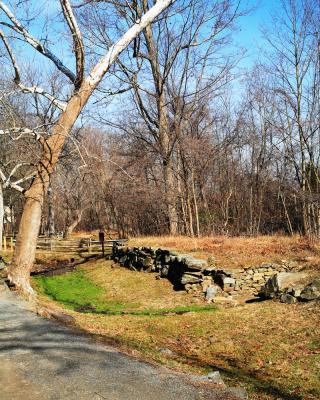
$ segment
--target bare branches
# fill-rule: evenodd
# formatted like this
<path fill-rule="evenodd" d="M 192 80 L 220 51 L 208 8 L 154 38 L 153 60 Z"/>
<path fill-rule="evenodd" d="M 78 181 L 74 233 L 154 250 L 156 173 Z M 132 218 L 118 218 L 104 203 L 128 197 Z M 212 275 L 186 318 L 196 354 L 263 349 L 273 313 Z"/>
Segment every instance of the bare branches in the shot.
<path fill-rule="evenodd" d="M 54 105 L 58 108 L 63 111 L 67 108 L 67 103 L 57 99 L 49 93 L 47 92 L 43 89 L 37 86 L 27 87 L 21 84 L 21 83 L 17 86 L 21 89 L 23 93 L 38 94 L 39 94 L 46 98 Z"/>
<path fill-rule="evenodd" d="M 15 75 L 14 80 L 15 83 L 20 83 L 20 73 L 15 56 L 14 55 L 9 43 L 3 31 L 0 28 L 0 37 L 3 42 L 8 54 L 14 70 Z"/>
<path fill-rule="evenodd" d="M 91 72 L 89 76 L 86 80 L 91 86 L 96 87 L 101 80 L 104 75 L 109 69 L 112 63 L 116 60 L 119 55 L 134 39 L 137 35 L 141 32 L 163 11 L 177 0 L 158 0 L 153 7 L 144 14 L 139 21 L 136 22 L 115 44 L 111 46 L 107 54 L 102 58 Z"/>
<path fill-rule="evenodd" d="M 13 67 L 14 71 L 14 81 L 16 85 L 20 88 L 23 93 L 39 94 L 47 98 L 53 104 L 61 110 L 65 110 L 67 104 L 57 99 L 43 89 L 37 86 L 29 87 L 26 86 L 21 83 L 21 79 L 20 70 L 17 61 L 10 45 L 7 38 L 2 30 L 0 28 L 0 38 L 4 44 Z"/>
<path fill-rule="evenodd" d="M 68 77 L 72 83 L 75 83 L 77 78 L 73 72 L 63 64 L 63 62 L 37 39 L 32 36 L 22 25 L 19 21 L 5 4 L 0 0 L 0 7 L 4 12 L 10 20 L 13 25 L 5 24 L 5 25 L 13 30 L 19 34 L 23 36 L 24 40 L 40 53 L 52 61 L 58 69 Z"/>
<path fill-rule="evenodd" d="M 27 136 L 31 136 L 35 138 L 35 140 L 36 140 L 42 144 L 44 144 L 45 140 L 44 136 L 44 132 L 39 132 L 38 133 L 37 128 L 31 129 L 27 128 L 15 127 L 17 128 L 13 128 L 4 130 L 0 130 L 0 135 L 9 135 L 11 139 L 11 140 L 16 141 L 21 139 L 22 137 Z"/>
<path fill-rule="evenodd" d="M 15 181 L 12 181 L 12 179 L 18 170 L 19 169 L 24 166 L 29 165 L 31 165 L 28 163 L 20 163 L 16 165 L 15 165 L 7 177 L 4 173 L 0 167 L 0 179 L 2 182 L 2 189 L 11 188 L 20 192 L 24 194 L 25 190 L 21 185 L 21 183 L 23 183 L 31 179 L 37 175 L 37 172 L 35 171 L 22 178 Z"/>
<path fill-rule="evenodd" d="M 76 90 L 81 86 L 84 76 L 85 63 L 84 56 L 84 48 L 81 31 L 80 30 L 72 10 L 69 0 L 60 0 L 63 12 L 64 15 L 69 27 L 72 34 L 75 55 L 76 61 L 76 78 L 74 82 Z"/>

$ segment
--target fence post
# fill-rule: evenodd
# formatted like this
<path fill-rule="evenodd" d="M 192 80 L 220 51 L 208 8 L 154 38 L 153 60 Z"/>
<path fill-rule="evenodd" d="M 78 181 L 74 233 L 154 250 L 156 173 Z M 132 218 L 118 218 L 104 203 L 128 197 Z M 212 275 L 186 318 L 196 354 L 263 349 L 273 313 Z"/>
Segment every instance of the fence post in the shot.
<path fill-rule="evenodd" d="M 3 240 L 3 250 L 6 251 L 7 249 L 6 235 L 5 237 L 4 235 Z"/>
<path fill-rule="evenodd" d="M 88 248 L 88 252 L 90 255 L 91 251 L 91 238 L 89 238 Z"/>
<path fill-rule="evenodd" d="M 11 235 L 10 240 L 10 245 L 11 251 L 14 251 L 14 245 L 13 238 Z"/>
<path fill-rule="evenodd" d="M 99 233 L 99 240 L 101 244 L 102 248 L 102 254 L 104 258 L 105 253 L 104 242 L 105 240 L 104 233 L 105 232 L 101 231 Z"/>

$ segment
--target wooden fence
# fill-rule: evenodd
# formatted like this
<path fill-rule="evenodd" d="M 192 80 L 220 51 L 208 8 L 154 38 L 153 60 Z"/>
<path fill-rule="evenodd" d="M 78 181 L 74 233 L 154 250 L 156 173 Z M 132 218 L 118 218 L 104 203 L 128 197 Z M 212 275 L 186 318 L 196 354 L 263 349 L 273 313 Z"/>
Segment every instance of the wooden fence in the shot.
<path fill-rule="evenodd" d="M 129 240 L 125 239 L 106 240 L 102 241 L 94 240 L 90 238 L 73 238 L 67 239 L 59 238 L 39 237 L 37 241 L 37 249 L 39 252 L 43 252 L 62 253 L 67 254 L 76 253 L 80 254 L 83 253 L 92 254 L 101 253 L 105 255 L 111 254 L 113 245 L 116 244 L 122 246 L 127 244 Z M 9 237 L 3 236 L 2 251 L 13 251 L 15 246 L 15 240 L 13 237 Z"/>

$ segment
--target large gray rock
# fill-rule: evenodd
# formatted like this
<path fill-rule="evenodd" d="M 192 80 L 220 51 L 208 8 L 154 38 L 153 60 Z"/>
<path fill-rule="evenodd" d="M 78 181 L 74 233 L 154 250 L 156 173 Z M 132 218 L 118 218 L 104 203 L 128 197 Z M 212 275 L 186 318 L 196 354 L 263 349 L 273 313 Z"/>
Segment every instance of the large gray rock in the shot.
<path fill-rule="evenodd" d="M 304 288 L 300 295 L 300 299 L 303 301 L 311 301 L 320 298 L 320 278 L 316 278 L 311 284 Z"/>
<path fill-rule="evenodd" d="M 219 371 L 213 371 L 207 374 L 207 376 L 208 380 L 216 384 L 222 385 L 226 385 L 225 384 L 221 376 Z"/>
<path fill-rule="evenodd" d="M 205 297 L 207 301 L 212 301 L 215 297 L 217 293 L 217 287 L 213 286 L 209 286 L 208 288 L 207 286 L 206 293 L 206 297 Z"/>
<path fill-rule="evenodd" d="M 222 387 L 226 387 L 225 383 L 222 378 L 219 371 L 213 371 L 207 374 L 208 375 L 198 377 L 198 376 L 195 375 L 193 376 L 194 380 L 202 382 L 209 382 Z"/>
<path fill-rule="evenodd" d="M 202 276 L 197 274 L 187 273 L 186 273 L 182 275 L 181 280 L 181 284 L 184 285 L 188 284 L 189 283 L 198 283 L 202 282 Z"/>
<path fill-rule="evenodd" d="M 280 301 L 283 303 L 289 304 L 293 304 L 297 302 L 296 296 L 295 298 L 294 296 L 287 293 L 284 294 L 282 294 L 280 298 Z"/>
<path fill-rule="evenodd" d="M 293 287 L 303 282 L 308 278 L 308 274 L 303 272 L 281 272 L 269 278 L 269 279 L 264 286 L 261 291 L 261 295 L 266 298 L 274 298 L 276 297 L 288 289 Z"/>
<path fill-rule="evenodd" d="M 231 387 L 229 388 L 228 388 L 230 393 L 235 396 L 240 400 L 248 400 L 249 398 L 248 394 L 246 390 L 246 389 L 239 387 Z"/>
<path fill-rule="evenodd" d="M 222 278 L 223 284 L 224 287 L 229 285 L 231 286 L 235 286 L 236 282 L 237 281 L 233 278 L 229 277 L 224 277 Z"/>
<path fill-rule="evenodd" d="M 206 265 L 206 261 L 202 260 L 196 259 L 190 256 L 185 256 L 187 257 L 184 257 L 183 261 L 188 269 L 190 270 L 201 271 L 205 269 Z"/>

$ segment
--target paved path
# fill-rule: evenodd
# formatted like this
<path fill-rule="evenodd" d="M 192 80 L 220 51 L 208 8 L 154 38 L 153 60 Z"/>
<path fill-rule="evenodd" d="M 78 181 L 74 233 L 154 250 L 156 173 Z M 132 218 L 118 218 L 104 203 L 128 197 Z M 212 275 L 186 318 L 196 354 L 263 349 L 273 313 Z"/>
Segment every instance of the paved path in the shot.
<path fill-rule="evenodd" d="M 233 399 L 224 392 L 195 386 L 182 375 L 176 374 L 162 367 L 158 367 L 142 362 L 120 353 L 112 348 L 96 344 L 85 335 L 75 333 L 70 329 L 52 321 L 40 317 L 26 309 L 26 305 L 13 294 L 0 288 L 0 400 L 99 400 L 103 399 L 114 400 L 196 400 L 205 399 L 220 400 Z"/>

